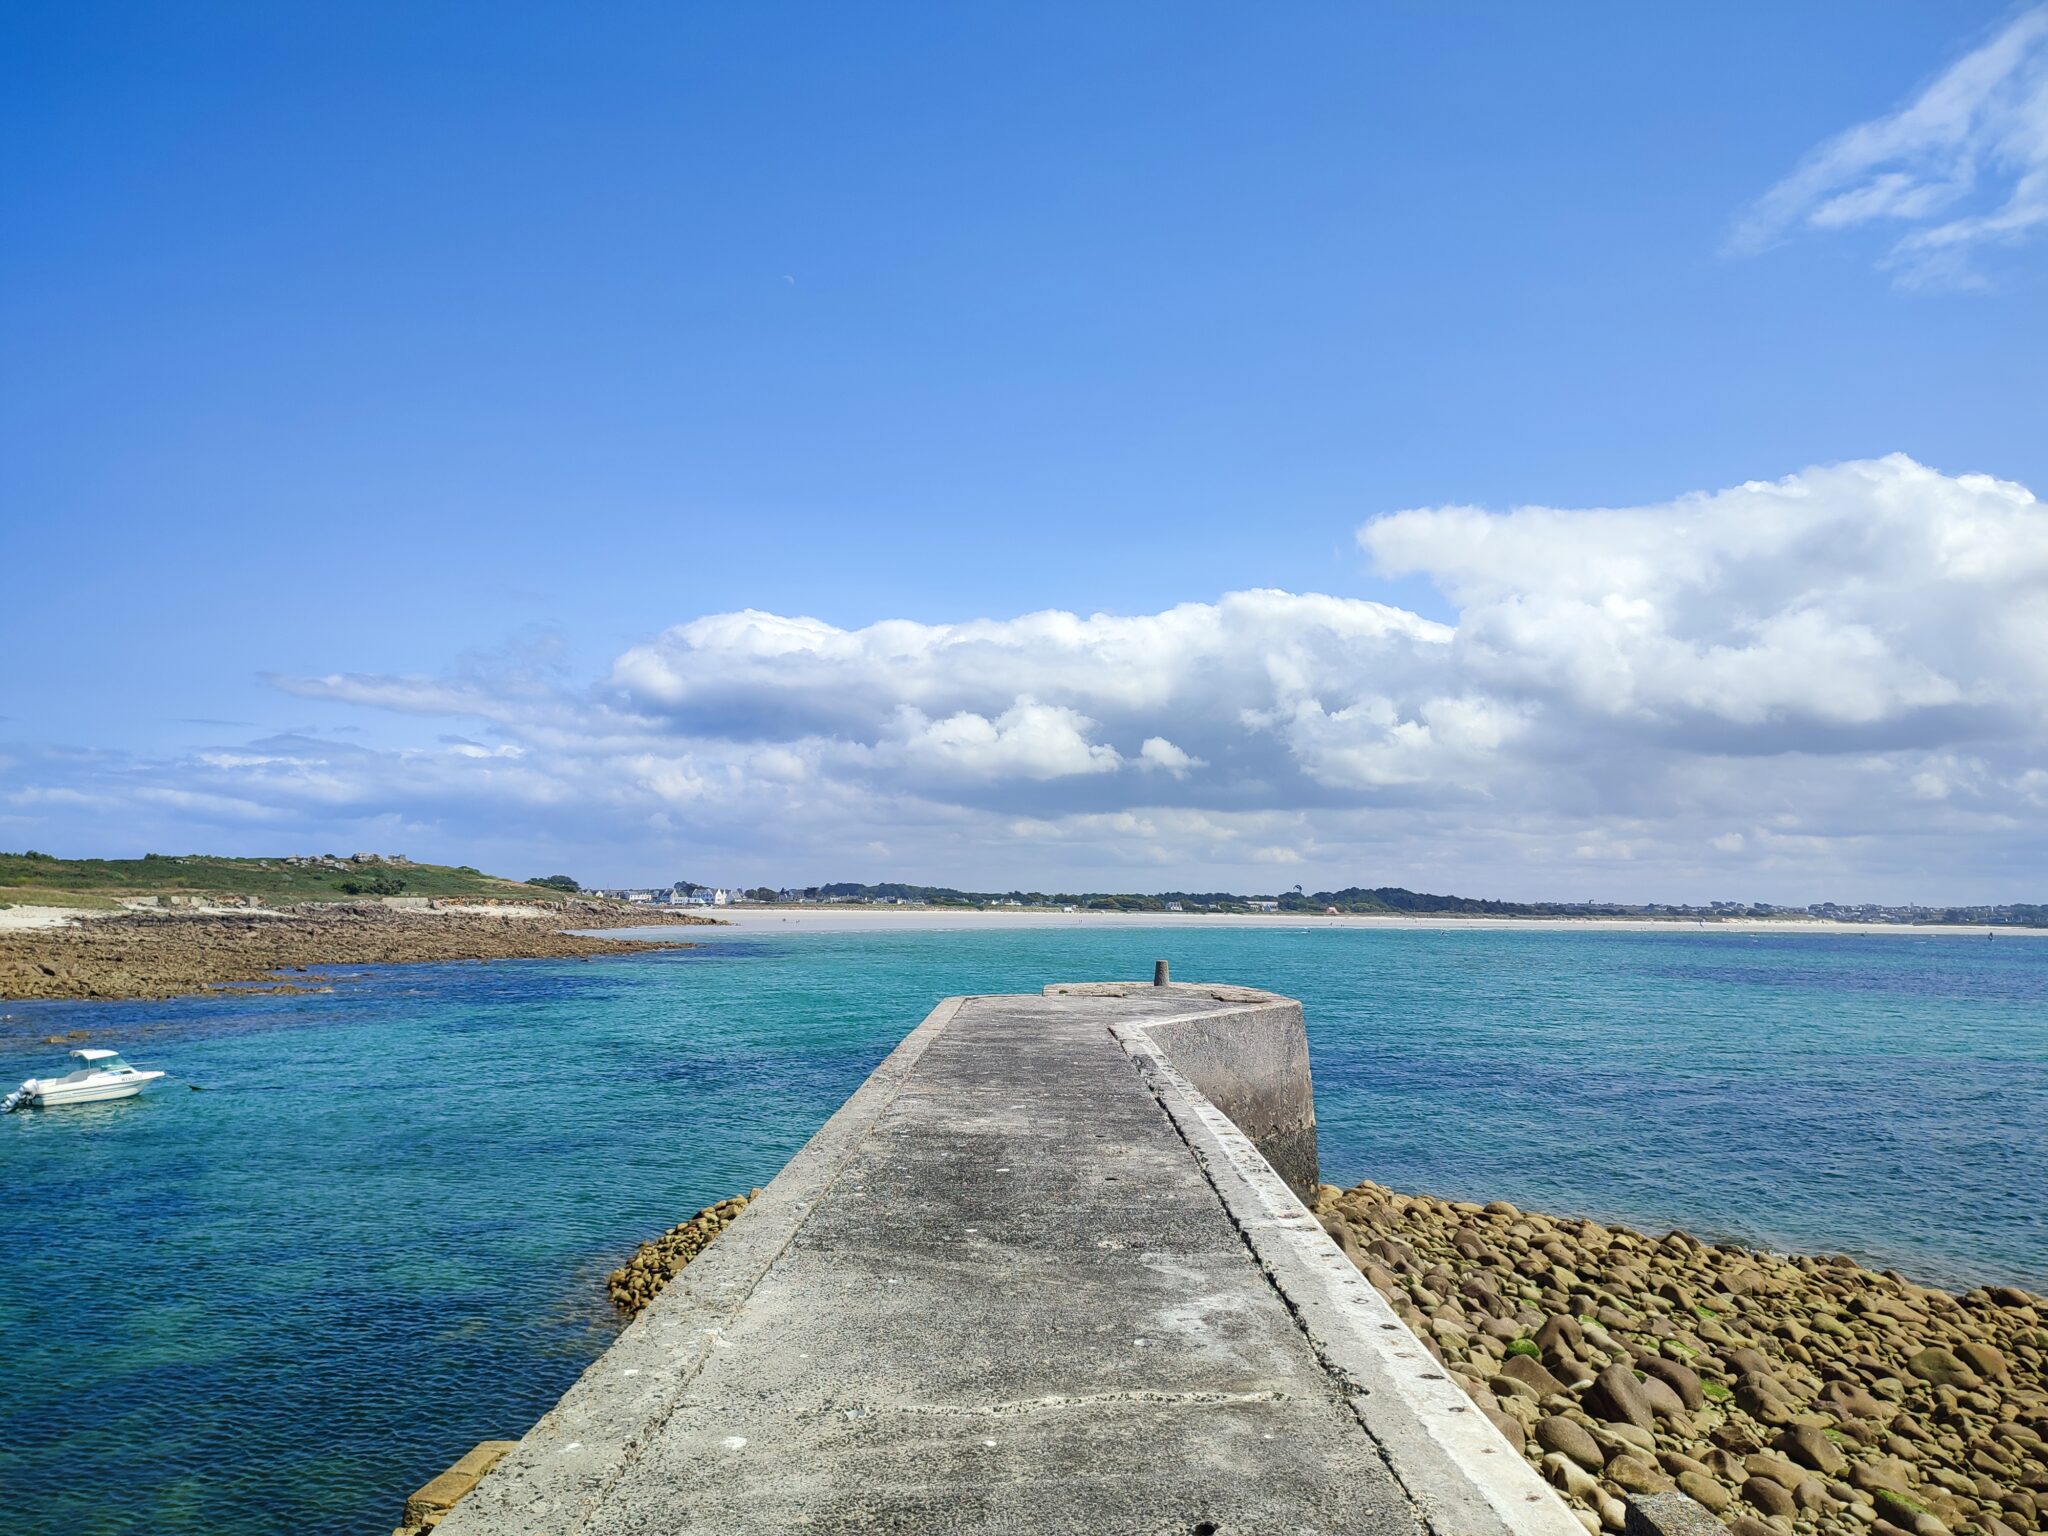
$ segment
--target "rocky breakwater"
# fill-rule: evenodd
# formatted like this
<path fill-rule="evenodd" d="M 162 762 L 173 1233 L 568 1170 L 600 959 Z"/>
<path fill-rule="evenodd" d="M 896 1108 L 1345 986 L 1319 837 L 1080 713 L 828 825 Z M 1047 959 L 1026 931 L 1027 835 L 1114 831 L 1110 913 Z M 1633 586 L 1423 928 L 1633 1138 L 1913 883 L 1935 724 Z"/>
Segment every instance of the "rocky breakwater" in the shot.
<path fill-rule="evenodd" d="M 1482 1205 L 1405 1195 L 1368 1183 L 1344 1191 L 1323 1185 L 1314 1208 L 1327 1230 L 1496 1427 L 1560 1489 L 1590 1533 L 1623 1527 L 1626 1496 L 1677 1489 L 1744 1536 L 2023 1536 L 2048 1531 L 2048 1301 L 2002 1286 L 1953 1295 L 1837 1257 L 1790 1257 L 1521 1211 L 1503 1201 Z"/>
<path fill-rule="evenodd" d="M 606 1290 L 614 1304 L 629 1319 L 636 1316 L 662 1289 L 761 1193 L 756 1188 L 747 1195 L 736 1196 L 705 1209 L 652 1240 L 641 1244 L 624 1266 L 609 1273 Z"/>

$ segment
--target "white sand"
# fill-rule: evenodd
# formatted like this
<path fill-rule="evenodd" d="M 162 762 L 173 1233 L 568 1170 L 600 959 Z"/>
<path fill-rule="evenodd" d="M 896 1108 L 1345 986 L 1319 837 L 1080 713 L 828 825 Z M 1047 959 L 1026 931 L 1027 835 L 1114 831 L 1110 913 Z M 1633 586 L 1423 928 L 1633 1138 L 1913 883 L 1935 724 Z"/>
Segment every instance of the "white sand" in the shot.
<path fill-rule="evenodd" d="M 0 931 L 48 929 L 64 926 L 75 919 L 90 918 L 108 915 L 104 910 L 84 909 L 26 904 L 17 904 L 0 907 Z"/>

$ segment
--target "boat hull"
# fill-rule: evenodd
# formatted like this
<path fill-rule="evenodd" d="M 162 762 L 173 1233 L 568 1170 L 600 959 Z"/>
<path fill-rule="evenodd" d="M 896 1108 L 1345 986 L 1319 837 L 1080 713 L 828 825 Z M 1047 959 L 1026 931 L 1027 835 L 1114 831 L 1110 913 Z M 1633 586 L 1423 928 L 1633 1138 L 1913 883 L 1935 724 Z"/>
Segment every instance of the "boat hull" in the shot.
<path fill-rule="evenodd" d="M 37 1091 L 26 1101 L 33 1106 L 47 1108 L 120 1099 L 137 1095 L 147 1083 L 163 1076 L 161 1072 L 137 1073 L 132 1079 L 108 1083 L 55 1086 Z"/>

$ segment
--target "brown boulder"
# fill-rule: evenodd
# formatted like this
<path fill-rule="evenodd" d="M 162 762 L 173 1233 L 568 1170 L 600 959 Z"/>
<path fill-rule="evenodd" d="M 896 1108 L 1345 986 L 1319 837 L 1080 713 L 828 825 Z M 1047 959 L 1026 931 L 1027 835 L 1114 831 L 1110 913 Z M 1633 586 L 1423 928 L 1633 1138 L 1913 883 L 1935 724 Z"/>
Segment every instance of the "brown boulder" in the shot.
<path fill-rule="evenodd" d="M 1593 1416 L 1610 1422 L 1631 1424 L 1645 1431 L 1654 1431 L 1655 1415 L 1633 1371 L 1625 1365 L 1615 1364 L 1602 1370 L 1583 1394 L 1582 1405 Z"/>
<path fill-rule="evenodd" d="M 1561 1454 L 1590 1471 L 1599 1472 L 1605 1461 L 1603 1453 L 1591 1434 L 1583 1425 L 1562 1416 L 1553 1414 L 1540 1419 L 1534 1429 L 1534 1439 L 1544 1450 Z"/>
<path fill-rule="evenodd" d="M 2011 1369 L 2003 1353 L 1991 1345 L 1973 1340 L 1959 1344 L 1955 1352 L 1967 1367 L 1978 1375 L 1993 1381 L 2010 1383 L 2012 1379 Z"/>
<path fill-rule="evenodd" d="M 1897 1411 L 1895 1406 L 1886 1404 L 1861 1386 L 1845 1381 L 1829 1382 L 1822 1395 L 1822 1404 L 1839 1417 L 1879 1420 L 1887 1419 Z"/>
<path fill-rule="evenodd" d="M 1701 1381 L 1696 1372 L 1679 1362 L 1644 1352 L 1637 1355 L 1636 1364 L 1646 1377 L 1659 1380 L 1674 1391 L 1688 1411 L 1697 1411 L 1704 1405 L 1704 1396 Z"/>
<path fill-rule="evenodd" d="M 1565 1385 L 1537 1360 L 1527 1355 L 1513 1354 L 1502 1363 L 1499 1374 L 1524 1383 L 1534 1389 L 1539 1398 L 1565 1393 Z"/>
<path fill-rule="evenodd" d="M 1940 1346 L 1930 1346 L 1919 1351 L 1908 1360 L 1906 1368 L 1913 1376 L 1938 1386 L 1973 1387 L 1979 1384 L 1980 1377 L 1954 1353 Z"/>
<path fill-rule="evenodd" d="M 1747 1475 L 1765 1478 L 1775 1482 L 1789 1491 L 1796 1489 L 1799 1484 L 1807 1479 L 1807 1472 L 1781 1456 L 1766 1452 L 1748 1455 L 1743 1462 Z"/>
<path fill-rule="evenodd" d="M 1625 1492 L 1636 1494 L 1654 1493 L 1671 1486 L 1671 1479 L 1654 1466 L 1637 1456 L 1624 1454 L 1615 1457 L 1606 1464 L 1605 1473 L 1607 1479 Z"/>
<path fill-rule="evenodd" d="M 1725 1512 L 1732 1501 L 1729 1491 L 1718 1482 L 1702 1472 L 1687 1469 L 1679 1472 L 1676 1477 L 1676 1484 L 1679 1490 L 1717 1515 Z"/>
<path fill-rule="evenodd" d="M 1501 1434 L 1518 1455 L 1526 1451 L 1527 1440 L 1525 1431 L 1519 1421 L 1496 1405 L 1481 1404 L 1480 1411 Z"/>
<path fill-rule="evenodd" d="M 1497 1292 L 1482 1280 L 1474 1278 L 1465 1280 L 1459 1287 L 1458 1294 L 1492 1318 L 1499 1318 L 1507 1308 Z"/>
<path fill-rule="evenodd" d="M 1793 1423 L 1798 1411 L 1789 1400 L 1782 1385 L 1773 1377 L 1754 1372 L 1747 1372 L 1738 1378 L 1734 1390 L 1734 1399 L 1737 1405 L 1752 1418 L 1767 1425 L 1780 1426 Z"/>
<path fill-rule="evenodd" d="M 1752 1372 L 1769 1377 L 1774 1375 L 1778 1367 L 1777 1363 L 1768 1356 L 1751 1347 L 1744 1346 L 1728 1350 L 1724 1356 L 1731 1371 L 1737 1374 Z"/>
<path fill-rule="evenodd" d="M 1637 1383 L 1638 1388 L 1656 1416 L 1681 1427 L 1686 1433 L 1690 1433 L 1690 1417 L 1679 1395 L 1668 1385 L 1657 1377 L 1647 1375 Z"/>
<path fill-rule="evenodd" d="M 1848 1464 L 1844 1452 L 1820 1429 L 1807 1423 L 1788 1427 L 1774 1442 L 1776 1448 L 1798 1464 L 1829 1477 L 1839 1476 Z"/>
<path fill-rule="evenodd" d="M 1487 1379 L 1487 1385 L 1497 1398 L 1505 1402 L 1511 1399 L 1520 1399 L 1531 1404 L 1537 1403 L 1541 1395 L 1536 1387 L 1518 1377 L 1499 1372 Z"/>
<path fill-rule="evenodd" d="M 1790 1519 L 1795 1514 L 1797 1506 L 1791 1491 L 1778 1482 L 1767 1478 L 1752 1476 L 1743 1482 L 1740 1492 L 1745 1502 L 1766 1516 Z"/>

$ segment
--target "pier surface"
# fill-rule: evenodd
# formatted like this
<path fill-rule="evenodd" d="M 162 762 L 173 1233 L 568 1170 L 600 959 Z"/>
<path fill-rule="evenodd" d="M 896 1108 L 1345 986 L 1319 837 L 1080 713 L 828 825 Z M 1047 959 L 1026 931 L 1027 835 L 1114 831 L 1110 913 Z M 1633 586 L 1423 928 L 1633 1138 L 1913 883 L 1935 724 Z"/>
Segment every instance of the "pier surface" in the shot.
<path fill-rule="evenodd" d="M 1037 995 L 950 999 L 921 1024 L 738 1221 L 692 1264 L 439 1528 L 447 1536 L 623 1536 L 627 1533 L 788 1531 L 1190 1533 L 1354 1532 L 1388 1536 L 1584 1536 L 1580 1527 L 1449 1381 L 1309 1216 L 1292 1190 L 1315 1182 L 1312 1101 L 1298 1004 L 1232 988 L 1076 986 Z"/>

